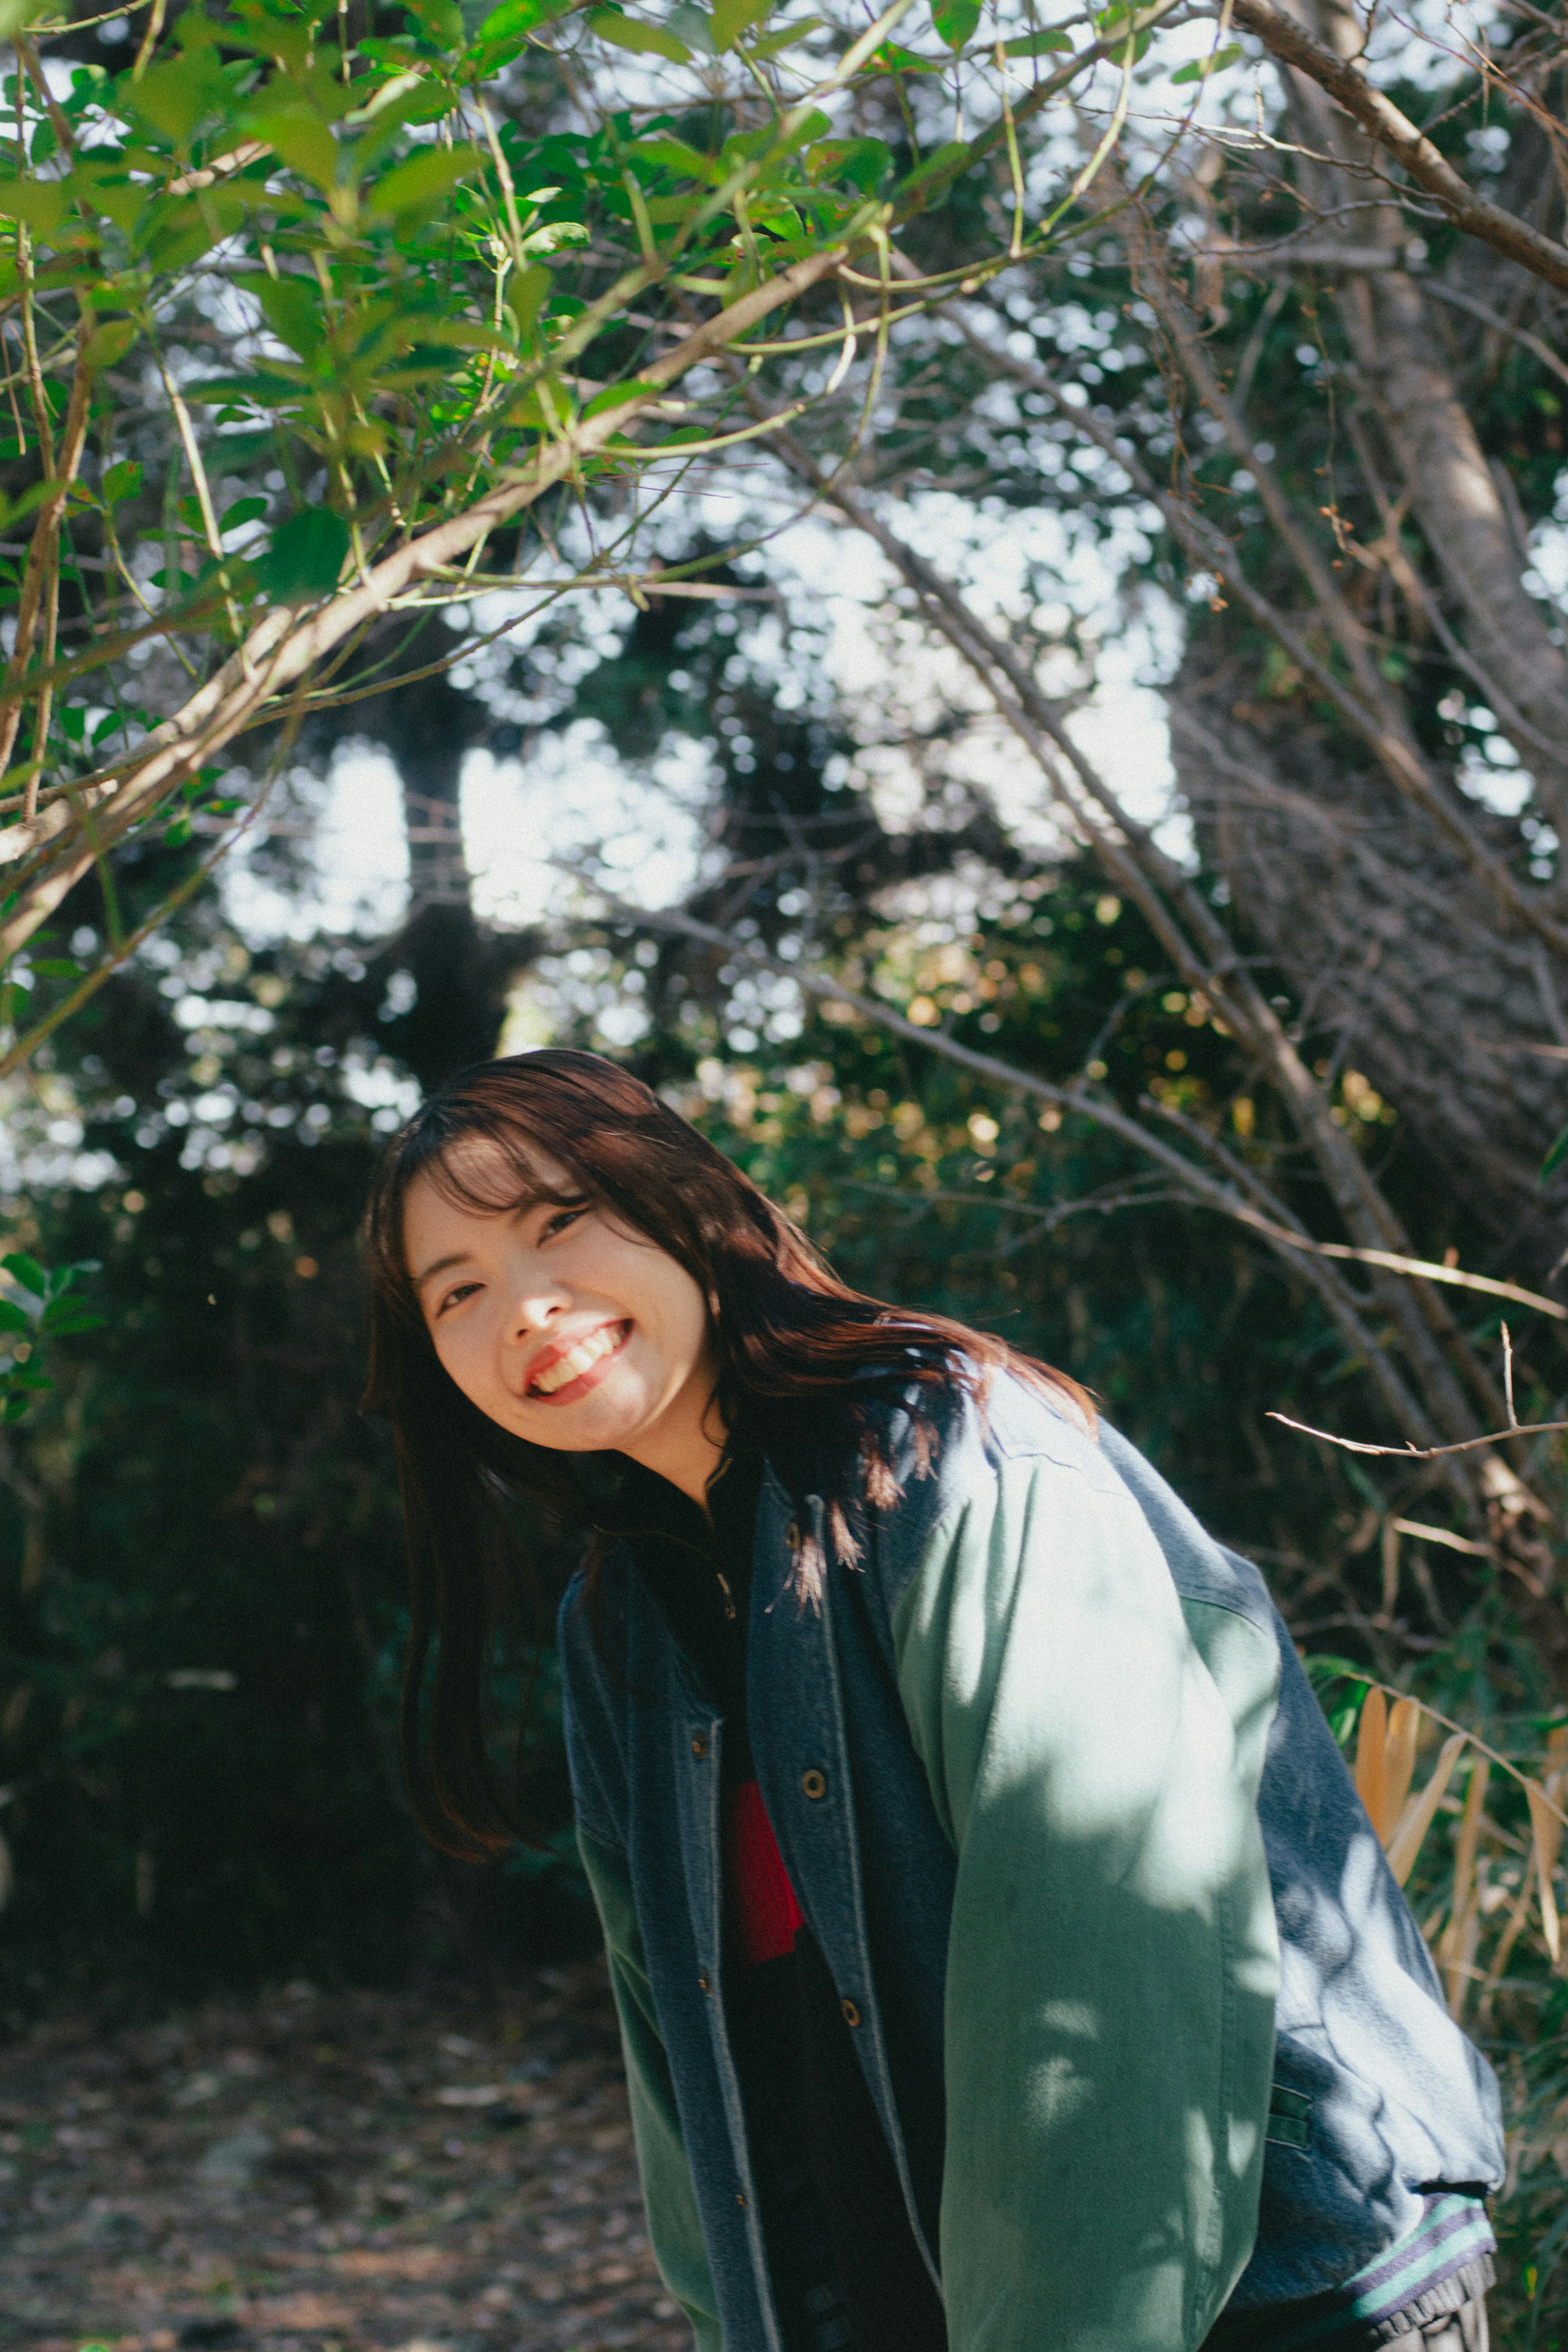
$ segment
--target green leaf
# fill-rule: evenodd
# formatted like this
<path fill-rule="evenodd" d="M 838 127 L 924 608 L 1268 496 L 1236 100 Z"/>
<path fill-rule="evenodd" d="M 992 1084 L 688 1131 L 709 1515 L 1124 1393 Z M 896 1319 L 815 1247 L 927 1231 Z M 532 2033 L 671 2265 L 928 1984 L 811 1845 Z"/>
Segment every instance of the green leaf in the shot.
<path fill-rule="evenodd" d="M 893 71 L 916 73 L 939 72 L 946 70 L 947 60 L 924 57 L 891 41 L 883 45 L 875 53 L 875 62 Z"/>
<path fill-rule="evenodd" d="M 303 74 L 317 37 L 321 10 L 309 8 L 289 9 L 286 15 L 279 7 L 257 5 L 257 0 L 238 0 L 233 16 L 249 26 L 248 37 L 228 24 L 224 27 L 224 38 L 277 61 L 286 75 Z"/>
<path fill-rule="evenodd" d="M 937 174 L 955 172 L 959 163 L 967 161 L 970 152 L 966 142 L 951 142 L 946 143 L 925 159 L 900 184 L 900 193 L 909 193 Z"/>
<path fill-rule="evenodd" d="M 244 217 L 244 203 L 233 194 L 209 190 L 200 198 L 162 197 L 149 205 L 139 217 L 133 245 L 134 253 L 159 271 L 169 272 L 183 268 L 239 226 Z"/>
<path fill-rule="evenodd" d="M 245 281 L 255 293 L 267 321 L 280 341 L 304 360 L 309 360 L 323 341 L 325 328 L 319 290 L 315 283 L 299 275 L 290 275 L 276 279 L 267 278 Z"/>
<path fill-rule="evenodd" d="M 302 106 L 283 111 L 261 113 L 247 118 L 246 127 L 250 135 L 270 145 L 284 163 L 325 194 L 336 187 L 340 148 L 329 125 L 316 110 Z"/>
<path fill-rule="evenodd" d="M 48 0 L 0 0 L 0 42 L 10 43 L 17 32 L 23 31 L 45 11 Z"/>
<path fill-rule="evenodd" d="M 451 148 L 429 148 L 392 168 L 372 187 L 367 207 L 374 214 L 384 216 L 415 211 L 440 203 L 459 181 L 483 169 L 489 159 L 482 151 L 472 145 Z"/>
<path fill-rule="evenodd" d="M 472 351 L 487 351 L 504 347 L 504 340 L 488 323 L 477 319 L 458 317 L 437 319 L 420 317 L 416 326 L 417 341 L 409 348 L 422 352 L 430 347 Z"/>
<path fill-rule="evenodd" d="M 334 593 L 350 550 L 350 530 L 344 520 L 329 509 L 317 507 L 294 515 L 273 533 L 268 551 L 256 564 L 256 576 L 263 593 L 274 604 L 308 603 Z"/>
<path fill-rule="evenodd" d="M 151 192 L 146 185 L 132 182 L 128 175 L 99 173 L 89 156 L 74 175 L 85 183 L 90 196 L 84 191 L 82 201 L 90 203 L 91 208 L 109 218 L 128 236 L 131 233 Z"/>
<path fill-rule="evenodd" d="M 44 1328 L 50 1337 L 68 1336 L 88 1330 L 104 1328 L 107 1318 L 85 1309 L 74 1300 L 61 1302 L 47 1308 L 42 1319 Z"/>
<path fill-rule="evenodd" d="M 667 23 L 668 31 L 699 55 L 714 56 L 717 54 L 717 46 L 712 19 L 707 11 L 695 4 L 695 0 L 679 0 L 679 4 L 672 9 Z"/>
<path fill-rule="evenodd" d="M 37 235 L 52 236 L 71 209 L 72 189 L 69 180 L 34 180 L 0 181 L 0 216 L 22 221 Z"/>
<path fill-rule="evenodd" d="M 286 363 L 275 361 L 270 368 L 245 378 L 228 377 L 193 380 L 183 388 L 187 402 L 229 401 L 240 396 L 263 408 L 276 408 L 279 404 L 299 399 L 303 372 L 286 372 Z"/>
<path fill-rule="evenodd" d="M 553 284 L 552 272 L 541 263 L 535 263 L 519 272 L 513 272 L 507 282 L 506 298 L 517 323 L 520 337 L 531 332 L 541 310 L 547 304 Z"/>
<path fill-rule="evenodd" d="M 981 12 L 977 0 L 933 0 L 933 20 L 937 33 L 946 45 L 956 52 L 962 49 L 973 36 L 978 26 Z"/>
<path fill-rule="evenodd" d="M 775 4 L 775 0 L 713 0 L 712 17 L 713 36 L 717 50 L 726 52 L 734 47 L 741 33 L 767 18 Z"/>
<path fill-rule="evenodd" d="M 254 462 L 256 457 L 276 446 L 275 428 L 270 425 L 256 429 L 219 433 L 212 446 L 218 460 L 218 470 L 236 474 Z"/>
<path fill-rule="evenodd" d="M 759 59 L 769 59 L 821 26 L 823 20 L 816 16 L 810 16 L 784 27 L 754 45 L 751 54 Z"/>
<path fill-rule="evenodd" d="M 812 182 L 846 181 L 867 194 L 874 194 L 892 162 L 891 152 L 883 142 L 869 138 L 825 141 L 810 148 L 805 158 L 808 173 Z"/>
<path fill-rule="evenodd" d="M 712 156 L 702 153 L 680 139 L 667 135 L 640 141 L 632 152 L 637 157 L 645 159 L 685 176 L 711 184 L 719 176 L 719 167 Z"/>
<path fill-rule="evenodd" d="M 124 499 L 140 495 L 143 479 L 143 467 L 140 461 L 122 459 L 111 466 L 102 478 L 99 494 L 104 507 L 110 508 Z"/>
<path fill-rule="evenodd" d="M 1030 57 L 1049 52 L 1071 51 L 1073 46 L 1071 37 L 1063 32 L 1049 30 L 1035 33 L 1007 42 L 1004 46 L 1004 53 L 1008 58 Z"/>
<path fill-rule="evenodd" d="M 9 1332 L 30 1335 L 34 1328 L 34 1319 L 12 1300 L 0 1298 L 0 1332 Z"/>
<path fill-rule="evenodd" d="M 584 420 L 620 407 L 632 401 L 652 395 L 658 396 L 660 388 L 641 381 L 631 380 L 605 388 L 591 399 L 582 411 Z"/>
<path fill-rule="evenodd" d="M 525 37 L 545 24 L 567 13 L 580 4 L 580 0 L 503 0 L 503 4 L 486 17 L 478 29 L 477 40 L 486 43 L 497 42 Z"/>
<path fill-rule="evenodd" d="M 47 979 L 73 979 L 81 976 L 84 967 L 70 958 L 46 958 L 34 961 L 32 968 L 36 974 Z"/>
<path fill-rule="evenodd" d="M 666 28 L 629 17 L 617 9 L 597 8 L 588 17 L 589 27 L 599 38 L 632 52 L 642 54 L 658 54 L 677 62 L 689 62 L 692 51 Z"/>
<path fill-rule="evenodd" d="M 1185 84 L 1201 81 L 1213 73 L 1224 69 L 1238 61 L 1244 55 L 1240 44 L 1229 44 L 1212 54 L 1191 61 L 1173 72 L 1171 79 L 1173 83 Z"/>
<path fill-rule="evenodd" d="M 12 529 L 46 499 L 63 487 L 59 479 L 47 479 L 32 485 L 15 499 L 8 499 L 0 489 L 0 529 Z"/>
<path fill-rule="evenodd" d="M 48 1294 L 48 1277 L 44 1268 L 32 1257 L 24 1254 L 12 1254 L 0 1260 L 0 1267 L 24 1289 L 32 1293 L 41 1300 Z"/>
<path fill-rule="evenodd" d="M 460 50 L 465 43 L 465 32 L 461 12 L 454 0 L 405 0 L 406 8 L 437 48 L 449 51 Z"/>
<path fill-rule="evenodd" d="M 102 1262 L 97 1258 L 72 1263 L 56 1271 L 50 1278 L 51 1297 L 57 1298 L 74 1286 L 78 1276 L 100 1272 Z"/>
<path fill-rule="evenodd" d="M 247 497 L 234 502 L 224 513 L 219 521 L 220 535 L 225 535 L 248 522 L 264 517 L 267 510 L 267 500 L 261 497 Z"/>
<path fill-rule="evenodd" d="M 1347 1678 L 1358 1684 L 1364 1683 L 1365 1669 L 1353 1661 L 1330 1654 L 1311 1654 L 1303 1658 L 1303 1666 L 1318 1696 L 1322 1698 L 1322 1685 L 1335 1679 Z"/>
<path fill-rule="evenodd" d="M 185 148 L 201 120 L 227 96 L 219 67 L 209 50 L 197 48 L 150 68 L 134 83 L 127 74 L 120 85 L 120 102 L 152 124 L 179 149 Z"/>
<path fill-rule="evenodd" d="M 108 321 L 95 330 L 87 347 L 88 364 L 95 374 L 118 363 L 137 340 L 141 329 L 133 319 Z"/>
<path fill-rule="evenodd" d="M 1568 1157 L 1568 1128 L 1565 1128 L 1553 1143 L 1542 1165 L 1541 1177 L 1542 1183 L 1551 1178 Z"/>

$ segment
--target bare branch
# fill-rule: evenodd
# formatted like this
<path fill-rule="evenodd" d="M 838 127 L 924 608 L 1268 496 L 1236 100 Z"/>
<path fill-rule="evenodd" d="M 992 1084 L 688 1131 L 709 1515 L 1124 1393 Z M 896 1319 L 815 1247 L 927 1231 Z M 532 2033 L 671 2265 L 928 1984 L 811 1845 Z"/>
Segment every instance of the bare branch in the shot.
<path fill-rule="evenodd" d="M 1309 1143 L 1346 1226 L 1360 1245 L 1410 1255 L 1403 1228 L 1362 1160 L 1330 1118 L 1328 1103 L 1267 1001 L 1239 965 L 1228 935 L 1190 879 L 1127 813 L 1065 730 L 1061 710 L 1041 690 L 1017 651 L 979 621 L 953 585 L 903 541 L 836 476 L 829 478 L 787 430 L 777 442 L 783 457 L 880 546 L 919 594 L 929 617 L 979 677 L 999 712 L 1036 759 L 1050 786 L 1087 835 L 1106 874 L 1131 895 L 1183 976 L 1212 994 L 1239 1040 L 1267 1066 L 1296 1127 Z M 1454 1371 L 1450 1356 L 1490 1409 L 1495 1386 L 1434 1289 L 1389 1285 L 1384 1300 L 1450 1434 L 1473 1434 L 1476 1417 Z"/>
<path fill-rule="evenodd" d="M 1502 207 L 1478 194 L 1409 119 L 1351 62 L 1342 58 L 1270 0 L 1232 0 L 1233 19 L 1260 38 L 1274 58 L 1312 79 L 1386 152 L 1395 156 L 1416 184 L 1437 200 L 1456 226 L 1563 292 L 1568 292 L 1568 250 Z"/>
<path fill-rule="evenodd" d="M 1424 295 L 1469 313 L 1493 331 L 1520 344 L 1562 381 L 1568 384 L 1568 366 L 1542 338 L 1521 326 L 1500 316 L 1473 297 L 1449 286 L 1436 277 L 1422 276 L 1417 281 Z"/>
<path fill-rule="evenodd" d="M 1390 1349 L 1366 1326 L 1354 1293 L 1334 1275 L 1309 1234 L 1291 1233 L 1289 1210 L 1279 1208 L 1280 1223 L 1260 1217 L 1231 1186 L 1218 1181 L 1116 1105 L 1080 1087 L 1063 1087 L 967 1046 L 939 1031 L 918 1027 L 894 1010 L 828 975 L 789 961 L 678 910 L 649 910 L 618 898 L 595 878 L 580 875 L 604 903 L 631 924 L 675 932 L 775 972 L 820 1000 L 841 1002 L 888 1033 L 978 1074 L 1004 1088 L 1085 1116 L 1168 1171 L 1192 1202 L 1251 1225 L 1277 1249 L 1290 1252 L 1291 1261 L 1319 1297 L 1348 1349 L 1364 1367 L 1393 1418 L 1425 1446 L 1437 1437 L 1430 1419 L 1397 1369 Z M 1451 1413 L 1454 1400 L 1438 1390 L 1437 1402 Z M 1467 1506 L 1474 1497 L 1462 1484 L 1456 1490 Z"/>
<path fill-rule="evenodd" d="M 20 905 L 0 932 L 0 957 L 12 953 L 43 922 L 106 849 L 118 843 L 200 767 L 250 726 L 276 698 L 421 583 L 438 575 L 572 472 L 583 457 L 654 408 L 667 388 L 747 329 L 840 268 L 843 248 L 834 248 L 792 266 L 715 314 L 644 370 L 645 392 L 597 416 L 580 420 L 525 470 L 503 480 L 472 506 L 395 549 L 361 579 L 310 614 L 290 608 L 271 612 L 178 714 L 153 731 L 146 755 L 106 803 L 96 844 L 68 839 L 57 862 L 47 857 L 49 837 L 70 824 L 67 804 L 59 803 L 15 832 L 44 855 L 41 866 L 17 878 Z M 9 1057 L 0 1061 L 0 1075 L 13 1065 Z"/>
<path fill-rule="evenodd" d="M 1282 1413 L 1270 1410 L 1266 1416 L 1287 1427 L 1356 1454 L 1406 1460 L 1430 1460 L 1448 1457 L 1525 1437 L 1568 1432 L 1568 1421 L 1558 1421 L 1539 1424 L 1528 1424 L 1490 1433 L 1455 1444 L 1429 1447 L 1391 1446 L 1351 1440 L 1296 1421 Z"/>

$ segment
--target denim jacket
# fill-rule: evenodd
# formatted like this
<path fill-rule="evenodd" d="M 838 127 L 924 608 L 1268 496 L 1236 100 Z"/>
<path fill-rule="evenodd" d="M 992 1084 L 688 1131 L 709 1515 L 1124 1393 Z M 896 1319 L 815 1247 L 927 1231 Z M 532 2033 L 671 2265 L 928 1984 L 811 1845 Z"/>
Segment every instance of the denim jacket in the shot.
<path fill-rule="evenodd" d="M 1490 2070 L 1446 2014 L 1434 1969 L 1258 1570 L 1212 1540 L 1134 1449 L 1108 1427 L 1091 1434 L 1029 1387 L 1002 1379 L 982 1406 L 947 1391 L 928 1471 L 900 1404 L 880 1407 L 903 1492 L 890 1509 L 864 1511 L 856 1564 L 831 1557 L 828 1475 L 794 1496 L 770 1465 L 757 1516 L 747 1657 L 748 1728 L 763 1798 L 804 1915 L 832 1971 L 956 2352 L 1193 2352 L 1219 2315 L 1311 2297 L 1399 2269 L 1389 2258 L 1437 2225 L 1490 2244 L 1479 2195 L 1503 2174 L 1500 2104 Z M 705 2352 L 781 2352 L 736 2067 L 726 2028 L 719 1777 L 725 1728 L 622 1548 L 607 1557 L 595 1611 L 572 1586 L 559 1621 L 568 1743 L 581 1850 L 606 1934 L 653 2251 Z M 797 1601 L 791 1571 L 805 1538 L 828 1556 L 820 1607 Z"/>

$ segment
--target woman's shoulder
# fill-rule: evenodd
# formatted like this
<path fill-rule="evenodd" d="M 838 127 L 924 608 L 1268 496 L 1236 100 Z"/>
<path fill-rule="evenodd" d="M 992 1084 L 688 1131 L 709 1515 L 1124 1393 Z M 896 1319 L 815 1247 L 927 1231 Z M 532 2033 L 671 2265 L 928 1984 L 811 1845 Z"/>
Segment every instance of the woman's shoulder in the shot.
<path fill-rule="evenodd" d="M 1079 1475 L 1107 1493 L 1121 1486 L 1117 1472 L 1099 1448 L 1097 1426 L 1068 1393 L 1022 1368 L 1007 1367 L 988 1374 L 977 1366 L 947 1371 L 938 1381 L 871 1382 L 855 1415 L 890 1472 L 901 1509 L 916 1501 L 921 1520 L 933 1525 L 951 1507 L 974 1496 L 977 1486 L 1042 1461 Z"/>

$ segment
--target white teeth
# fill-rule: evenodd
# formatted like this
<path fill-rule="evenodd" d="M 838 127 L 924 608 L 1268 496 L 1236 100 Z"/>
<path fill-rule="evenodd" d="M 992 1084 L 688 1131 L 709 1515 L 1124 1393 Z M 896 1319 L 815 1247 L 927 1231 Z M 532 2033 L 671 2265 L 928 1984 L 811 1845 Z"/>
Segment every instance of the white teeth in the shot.
<path fill-rule="evenodd" d="M 605 1326 L 588 1337 L 565 1356 L 558 1359 L 530 1384 L 534 1393 L 550 1395 L 582 1375 L 617 1345 L 621 1326 Z"/>

